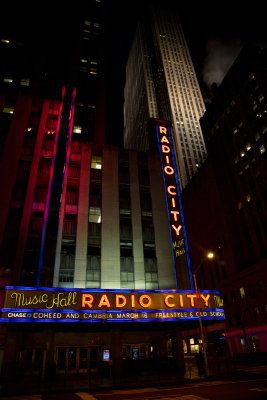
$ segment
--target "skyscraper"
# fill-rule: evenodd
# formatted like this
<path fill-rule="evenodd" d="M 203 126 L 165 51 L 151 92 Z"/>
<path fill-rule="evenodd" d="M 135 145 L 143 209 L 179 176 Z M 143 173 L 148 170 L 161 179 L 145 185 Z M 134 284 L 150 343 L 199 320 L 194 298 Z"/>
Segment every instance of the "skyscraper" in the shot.
<path fill-rule="evenodd" d="M 206 157 L 206 151 L 199 120 L 205 110 L 204 104 L 186 40 L 177 14 L 166 6 L 159 3 L 153 2 L 141 19 L 136 31 L 132 47 L 130 51 L 126 69 L 125 97 L 124 108 L 124 143 L 126 148 L 130 149 L 147 150 L 149 146 L 149 137 L 147 125 L 149 118 L 161 118 L 172 122 L 174 149 L 181 188 L 184 188 L 186 184 Z"/>

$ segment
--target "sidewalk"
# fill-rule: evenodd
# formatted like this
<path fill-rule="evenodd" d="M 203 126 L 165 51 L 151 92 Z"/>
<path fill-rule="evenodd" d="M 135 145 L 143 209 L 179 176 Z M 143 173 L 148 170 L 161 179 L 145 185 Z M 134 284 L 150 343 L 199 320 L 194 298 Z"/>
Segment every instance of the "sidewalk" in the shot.
<path fill-rule="evenodd" d="M 225 360 L 218 358 L 215 359 L 209 358 L 208 362 L 209 366 L 208 377 L 200 376 L 194 357 L 193 356 L 185 358 L 185 372 L 183 376 L 180 376 L 176 373 L 144 374 L 128 377 L 121 377 L 115 381 L 112 377 L 104 378 L 97 375 L 86 376 L 80 377 L 74 374 L 67 376 L 57 376 L 56 380 L 42 382 L 36 378 L 34 382 L 31 377 L 24 377 L 19 381 L 15 380 L 6 387 L 4 386 L 0 392 L 0 397 L 4 395 L 6 396 L 31 394 L 68 392 L 83 391 L 97 391 L 101 390 L 131 388 L 154 386 L 179 385 L 188 384 L 195 382 L 222 380 L 232 380 L 260 378 L 267 378 L 267 365 L 249 365 L 242 363 L 230 363 Z"/>

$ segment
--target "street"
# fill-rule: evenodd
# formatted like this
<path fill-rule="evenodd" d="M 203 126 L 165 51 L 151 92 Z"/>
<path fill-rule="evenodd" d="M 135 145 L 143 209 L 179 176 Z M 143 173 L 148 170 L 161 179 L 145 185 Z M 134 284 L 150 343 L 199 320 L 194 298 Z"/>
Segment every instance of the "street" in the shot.
<path fill-rule="evenodd" d="M 181 386 L 155 387 L 114 390 L 103 390 L 94 392 L 56 393 L 27 395 L 6 397 L 2 397 L 2 400 L 114 400 L 112 399 L 121 400 L 183 400 L 243 400 L 262 400 L 267 398 L 267 378 L 256 378 L 256 379 L 232 381 L 206 381 L 180 385 Z"/>

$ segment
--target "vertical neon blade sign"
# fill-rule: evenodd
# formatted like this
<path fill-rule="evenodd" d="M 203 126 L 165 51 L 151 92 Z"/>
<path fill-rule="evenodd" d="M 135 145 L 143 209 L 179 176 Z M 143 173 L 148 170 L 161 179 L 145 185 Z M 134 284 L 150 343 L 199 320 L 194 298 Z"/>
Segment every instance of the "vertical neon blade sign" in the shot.
<path fill-rule="evenodd" d="M 168 215 L 172 246 L 173 257 L 176 275 L 177 285 L 179 289 L 194 289 L 191 270 L 189 253 L 184 221 L 180 191 L 172 140 L 170 127 L 170 123 L 166 121 L 156 120 L 155 119 L 159 151 L 161 158 L 163 175 L 165 190 Z"/>

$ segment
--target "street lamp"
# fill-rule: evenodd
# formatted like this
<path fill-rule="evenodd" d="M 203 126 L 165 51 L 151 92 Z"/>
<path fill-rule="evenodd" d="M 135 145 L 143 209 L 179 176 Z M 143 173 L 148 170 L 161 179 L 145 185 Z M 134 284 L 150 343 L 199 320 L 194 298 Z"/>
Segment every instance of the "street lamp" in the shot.
<path fill-rule="evenodd" d="M 202 259 L 195 269 L 193 271 L 193 276 L 194 284 L 196 292 L 196 300 L 198 311 L 199 320 L 200 332 L 202 343 L 203 354 L 204 362 L 204 373 L 206 377 L 208 374 L 208 365 L 206 349 L 206 345 L 204 337 L 202 321 L 199 304 L 199 298 L 198 293 L 199 291 L 196 278 L 196 274 L 199 269 L 202 265 L 205 260 L 208 259 L 213 259 L 214 257 L 214 252 L 210 252 L 206 254 L 206 258 Z"/>

